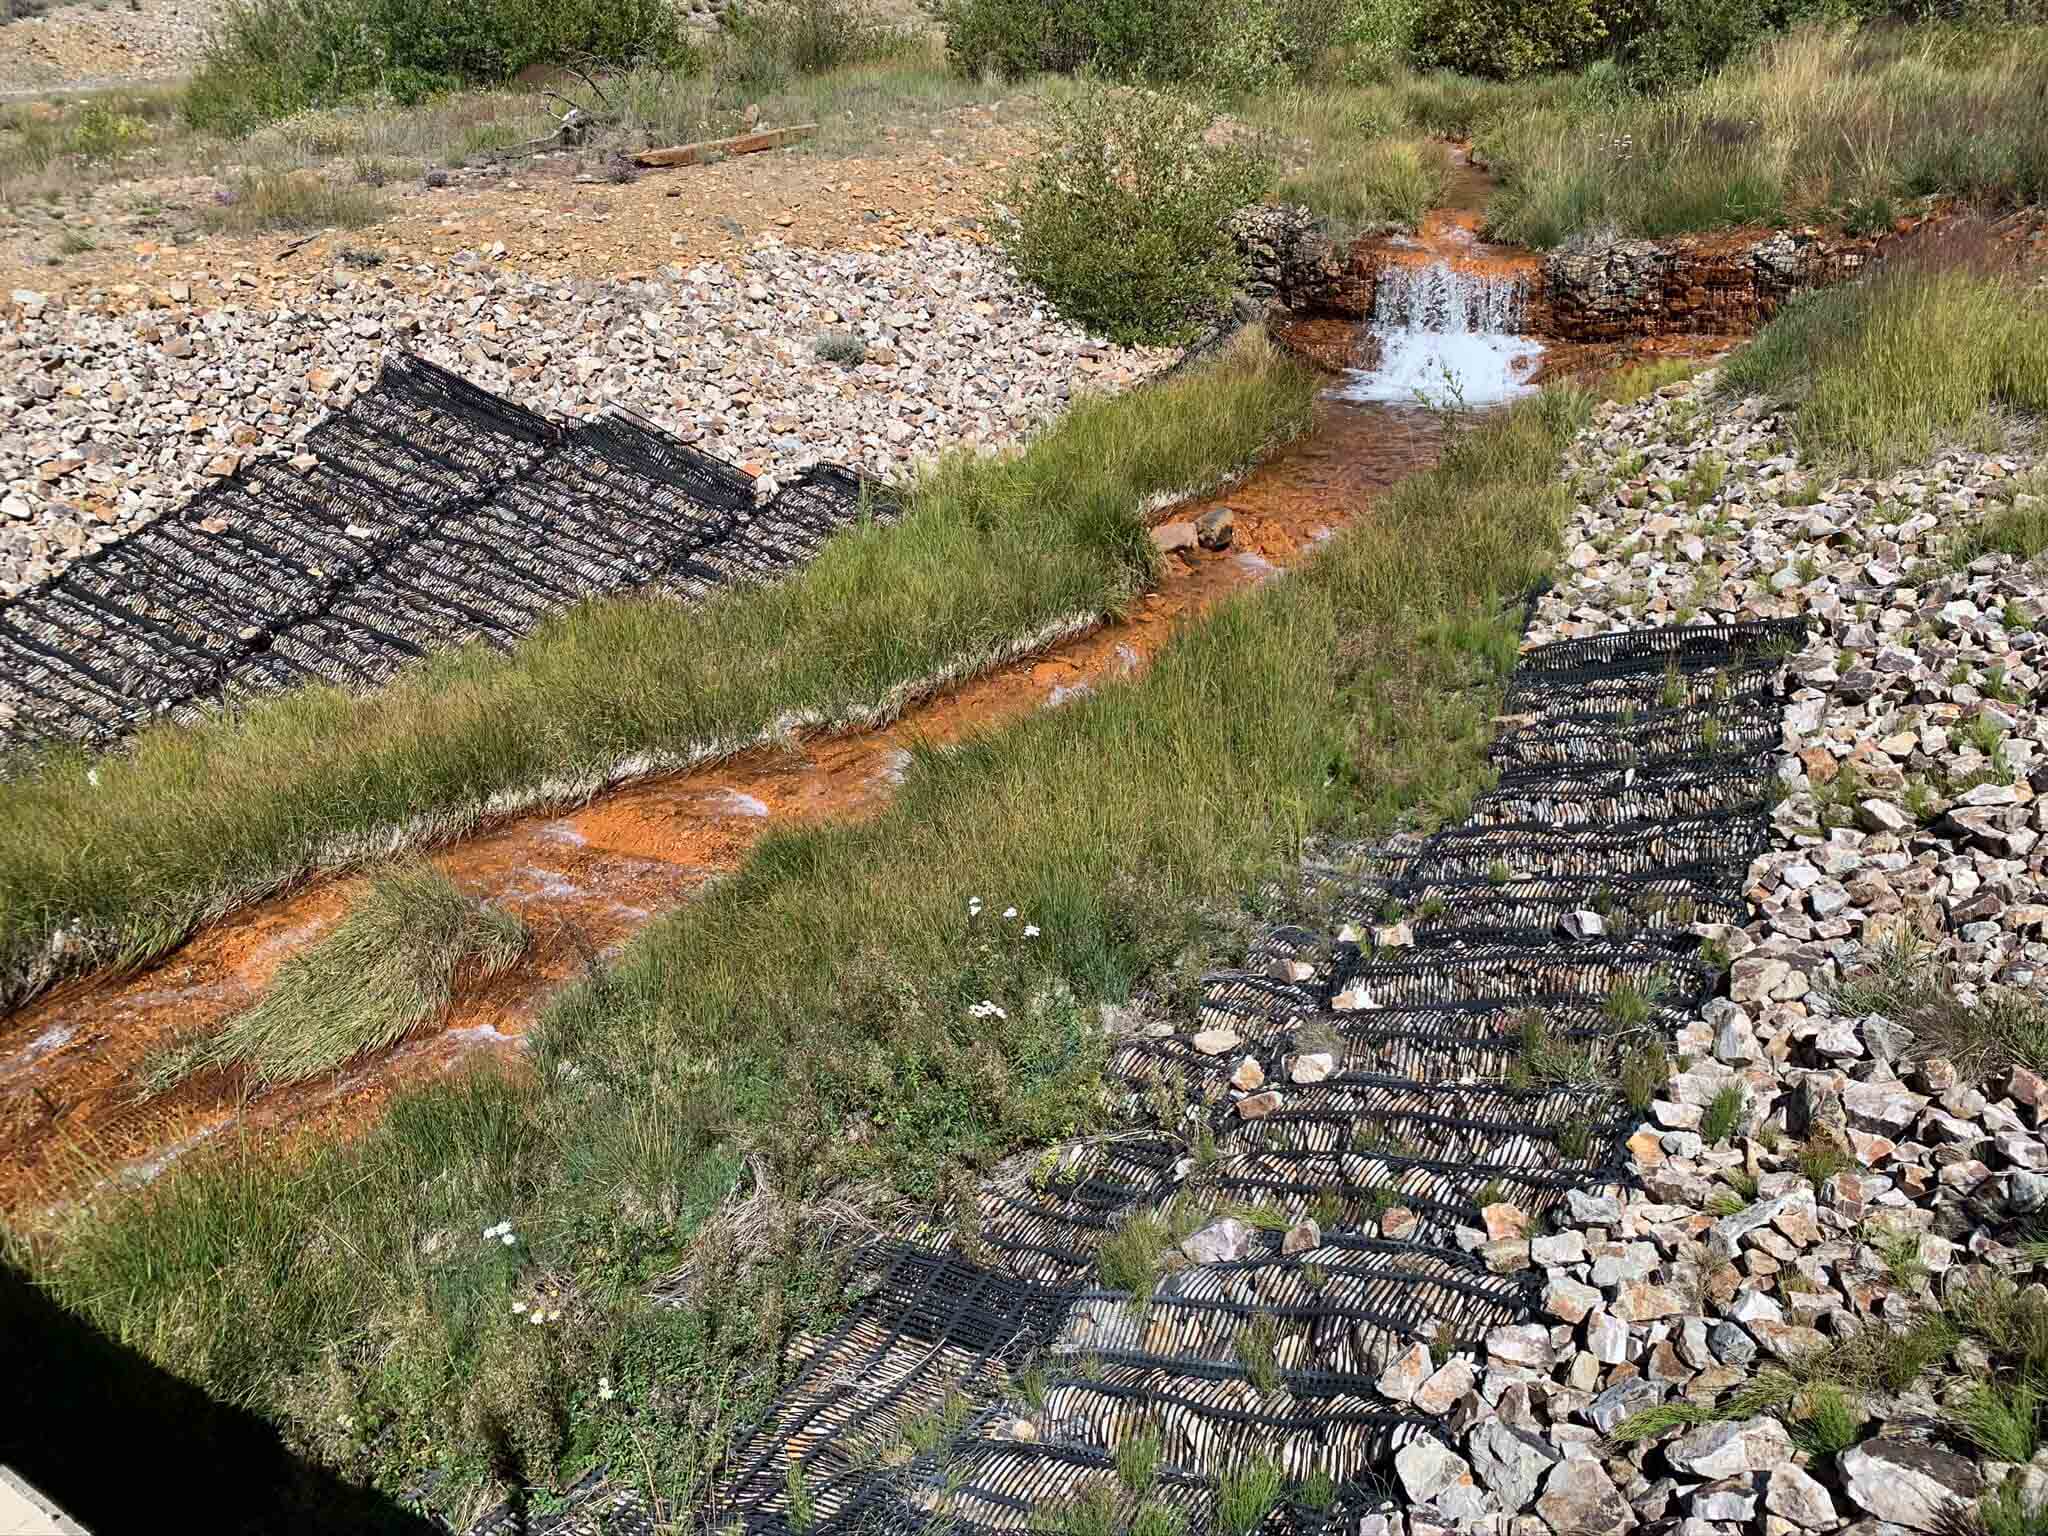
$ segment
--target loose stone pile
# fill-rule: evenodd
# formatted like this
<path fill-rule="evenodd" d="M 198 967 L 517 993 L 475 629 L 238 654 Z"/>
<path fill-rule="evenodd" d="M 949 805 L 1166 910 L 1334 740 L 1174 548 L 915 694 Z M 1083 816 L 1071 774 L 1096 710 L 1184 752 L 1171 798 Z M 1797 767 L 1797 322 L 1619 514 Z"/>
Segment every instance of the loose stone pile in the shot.
<path fill-rule="evenodd" d="M 951 447 L 1003 445 L 1039 428 L 1081 390 L 1117 390 L 1168 365 L 1173 353 L 1110 348 L 1065 325 L 972 243 L 923 236 L 890 253 L 815 253 L 767 244 L 733 266 L 665 267 L 654 282 L 540 282 L 495 269 L 491 256 L 471 254 L 442 269 L 356 271 L 339 266 L 303 291 L 260 303 L 195 306 L 189 285 L 126 286 L 67 304 L 25 289 L 0 306 L 0 416 L 11 424 L 0 444 L 0 598 L 22 589 L 255 457 L 291 454 L 325 408 L 342 406 L 370 383 L 387 348 L 404 347 L 548 414 L 583 419 L 615 404 L 634 408 L 704 451 L 784 477 L 817 460 L 843 462 L 882 476 Z"/>
<path fill-rule="evenodd" d="M 118 5 L 76 3 L 54 6 L 40 14 L 9 22 L 0 19 L 0 94 L 46 90 L 65 85 L 147 80 L 183 74 L 197 63 L 222 7 L 218 0 L 125 0 Z"/>
<path fill-rule="evenodd" d="M 1732 1001 L 1749 1013 L 1765 1052 L 1781 1037 L 1831 1063 L 1862 1062 L 1872 1055 L 1846 1032 L 1816 1023 L 1824 994 L 1878 951 L 1909 940 L 1931 946 L 1928 959 L 1953 971 L 1959 1002 L 1972 1006 L 1993 986 L 2030 987 L 2047 957 L 2048 883 L 2035 848 L 2048 806 L 2036 807 L 2037 788 L 2048 789 L 2048 720 L 2036 698 L 2048 660 L 2048 579 L 2007 554 L 1991 553 L 1957 564 L 1971 530 L 2008 508 L 2041 508 L 2041 487 L 2015 455 L 1950 452 L 1926 467 L 1878 479 L 1823 479 L 1801 468 L 1781 437 L 1785 425 L 1755 400 L 1703 413 L 1704 383 L 1611 414 L 1583 439 L 1573 466 L 1587 492 L 1567 535 L 1569 577 L 1540 606 L 1532 640 L 1593 633 L 1622 624 L 1805 615 L 1814 625 L 1811 641 L 1790 664 L 1798 683 L 1786 724 L 1785 798 L 1774 813 L 1783 848 L 1758 867 L 1753 889 L 1765 917 L 1735 968 Z"/>

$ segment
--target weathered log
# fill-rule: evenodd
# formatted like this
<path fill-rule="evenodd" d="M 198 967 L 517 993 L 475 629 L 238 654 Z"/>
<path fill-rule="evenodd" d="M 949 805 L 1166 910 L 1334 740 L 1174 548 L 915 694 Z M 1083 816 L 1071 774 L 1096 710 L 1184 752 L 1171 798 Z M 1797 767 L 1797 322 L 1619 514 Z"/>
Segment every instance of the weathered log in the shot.
<path fill-rule="evenodd" d="M 671 168 L 703 163 L 711 159 L 747 154 L 782 147 L 809 137 L 816 132 L 817 124 L 809 123 L 782 128 L 758 131 L 734 137 L 642 151 L 633 157 L 635 164 L 645 168 Z"/>

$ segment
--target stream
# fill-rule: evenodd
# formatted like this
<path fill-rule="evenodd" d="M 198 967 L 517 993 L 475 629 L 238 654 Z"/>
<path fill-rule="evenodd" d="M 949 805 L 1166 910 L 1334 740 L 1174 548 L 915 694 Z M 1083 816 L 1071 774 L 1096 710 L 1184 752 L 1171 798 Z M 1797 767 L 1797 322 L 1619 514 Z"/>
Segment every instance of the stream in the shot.
<path fill-rule="evenodd" d="M 1386 240 L 1371 325 L 1337 339 L 1354 361 L 1317 403 L 1313 427 L 1223 492 L 1161 513 L 1162 523 L 1230 507 L 1236 534 L 1226 550 L 1192 549 L 1166 557 L 1161 581 L 1121 619 L 933 695 L 886 728 L 815 735 L 785 749 L 750 751 L 720 765 L 614 790 L 575 810 L 527 813 L 432 853 L 431 860 L 465 890 L 524 918 L 535 935 L 530 953 L 507 974 L 460 991 L 447 1019 L 330 1078 L 251 1093 L 235 1071 L 206 1071 L 153 1098 L 139 1093 L 138 1069 L 167 1043 L 222 1022 L 260 997 L 283 958 L 329 933 L 363 885 L 356 877 L 321 877 L 213 923 L 165 960 L 135 975 L 83 977 L 0 1020 L 0 1212 L 60 1203 L 112 1176 L 142 1181 L 229 1126 L 280 1137 L 345 1133 L 375 1120 L 395 1089 L 483 1057 L 523 1060 L 522 1037 L 557 990 L 581 973 L 588 952 L 613 953 L 716 876 L 736 870 L 768 830 L 873 814 L 890 800 L 916 741 L 944 742 L 1108 685 L 1141 669 L 1182 623 L 1280 571 L 1367 510 L 1383 491 L 1438 459 L 1447 410 L 1486 407 L 1529 389 L 1542 346 L 1516 332 L 1534 258 L 1486 246 L 1475 236 L 1487 180 L 1467 165 L 1452 178 L 1452 197 L 1415 238 Z"/>

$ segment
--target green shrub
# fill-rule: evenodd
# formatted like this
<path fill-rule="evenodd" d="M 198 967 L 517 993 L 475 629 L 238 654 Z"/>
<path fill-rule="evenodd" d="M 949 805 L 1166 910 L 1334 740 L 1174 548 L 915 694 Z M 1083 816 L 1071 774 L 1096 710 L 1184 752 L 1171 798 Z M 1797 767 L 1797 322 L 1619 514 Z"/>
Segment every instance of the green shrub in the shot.
<path fill-rule="evenodd" d="M 1690 0 L 1685 4 L 1661 4 L 1653 21 L 1625 46 L 1628 81 L 1640 90 L 1666 90 L 1691 84 L 1714 71 L 1763 34 L 1768 21 L 1766 0 Z"/>
<path fill-rule="evenodd" d="M 407 104 L 461 84 L 503 81 L 534 64 L 585 56 L 616 65 L 641 59 L 679 64 L 689 57 L 677 11 L 665 0 L 233 0 L 211 39 L 184 101 L 186 116 L 193 126 L 238 135 L 301 108 L 376 93 Z"/>
<path fill-rule="evenodd" d="M 783 89 L 791 79 L 883 57 L 908 47 L 911 34 L 882 20 L 866 0 L 755 0 L 743 7 L 735 6 L 722 15 L 720 77 L 747 95 L 760 95 Z"/>
<path fill-rule="evenodd" d="M 1117 78 L 1162 82 L 1201 81 L 1234 91 L 1258 91 L 1307 73 L 1327 51 L 1347 41 L 1358 25 L 1359 0 L 946 0 L 942 8 L 951 59 L 968 74 L 992 73 L 1012 79 L 1043 71 L 1070 72 L 1086 68 Z"/>
<path fill-rule="evenodd" d="M 1069 318 L 1122 343 L 1164 343 L 1187 339 L 1226 298 L 1242 275 L 1241 261 L 1224 223 L 1230 214 L 1259 195 L 1266 173 L 1258 158 L 1238 146 L 1209 147 L 1203 139 L 1211 114 L 1191 101 L 1165 93 L 1095 85 L 1054 109 L 1044 141 L 1010 190 L 1013 219 L 1004 233 L 1005 252 L 1023 277 L 1039 286 Z"/>
<path fill-rule="evenodd" d="M 1509 79 L 1584 66 L 1607 47 L 1616 13 L 1624 8 L 1610 0 L 1426 0 L 1415 20 L 1410 46 L 1414 62 L 1425 68 L 1443 68 L 1490 78 Z"/>
<path fill-rule="evenodd" d="M 83 108 L 71 128 L 69 143 L 74 152 L 89 160 L 114 160 L 138 147 L 148 136 L 148 125 L 141 117 L 122 111 L 105 101 L 95 101 Z"/>

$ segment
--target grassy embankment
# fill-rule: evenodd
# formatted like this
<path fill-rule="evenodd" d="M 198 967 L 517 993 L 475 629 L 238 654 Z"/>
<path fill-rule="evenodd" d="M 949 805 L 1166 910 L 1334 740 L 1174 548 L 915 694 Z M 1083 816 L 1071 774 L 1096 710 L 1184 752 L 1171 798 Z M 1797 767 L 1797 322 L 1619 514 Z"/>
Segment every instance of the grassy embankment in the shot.
<path fill-rule="evenodd" d="M 1104 1040 L 1096 1009 L 1145 985 L 1168 992 L 1226 944 L 1238 897 L 1291 860 L 1304 833 L 1334 824 L 1381 825 L 1407 809 L 1452 815 L 1479 780 L 1486 726 L 1517 642 L 1520 595 L 1549 565 L 1568 498 L 1554 471 L 1584 400 L 1554 392 L 1459 440 L 1440 470 L 1410 480 L 1288 578 L 1223 606 L 1176 637 L 1142 678 L 917 760 L 896 801 L 874 821 L 770 837 L 737 876 L 654 926 L 616 965 L 558 1001 L 538 1033 L 533 1074 L 479 1078 L 409 1096 L 359 1142 L 282 1157 L 244 1147 L 189 1159 L 146 1194 L 110 1200 L 26 1245 L 37 1273 L 59 1299 L 168 1367 L 276 1420 L 328 1465 L 391 1485 L 422 1464 L 446 1467 L 458 1492 L 495 1479 L 549 1486 L 596 1458 L 686 1506 L 728 1435 L 773 1390 L 782 1343 L 832 1298 L 829 1220 L 948 1200 L 990 1158 L 1088 1129 Z M 693 1279 L 686 1308 L 648 1307 L 642 1289 L 689 1252 Z M 892 615 L 920 611 L 890 589 Z"/>
<path fill-rule="evenodd" d="M 1022 454 L 992 460 L 965 454 L 934 466 L 913 485 L 902 522 L 842 535 L 797 575 L 776 585 L 735 590 L 693 607 L 634 597 L 588 604 L 548 623 L 504 657 L 477 647 L 441 656 L 373 695 L 306 689 L 193 728 L 153 727 L 114 757 L 57 754 L 37 771 L 0 783 L 0 976 L 20 977 L 42 960 L 60 931 L 98 957 L 136 962 L 161 953 L 200 922 L 315 867 L 387 853 L 395 834 L 444 838 L 476 825 L 492 801 L 572 800 L 605 782 L 629 759 L 671 760 L 730 752 L 798 726 L 885 718 L 933 678 L 965 676 L 1059 631 L 1116 611 L 1150 579 L 1154 558 L 1142 515 L 1151 502 L 1216 483 L 1304 424 L 1314 379 L 1259 340 L 1247 340 L 1220 359 L 1119 397 L 1082 400 Z"/>

